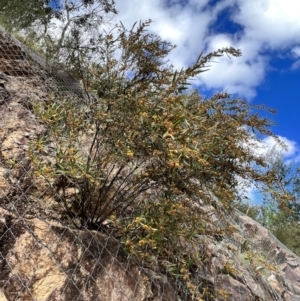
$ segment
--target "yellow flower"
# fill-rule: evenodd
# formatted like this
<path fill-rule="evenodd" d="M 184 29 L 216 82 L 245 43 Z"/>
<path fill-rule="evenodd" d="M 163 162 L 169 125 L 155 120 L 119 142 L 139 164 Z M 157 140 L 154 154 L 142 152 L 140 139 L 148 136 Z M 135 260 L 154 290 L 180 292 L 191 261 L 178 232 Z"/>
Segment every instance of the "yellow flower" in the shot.
<path fill-rule="evenodd" d="M 147 99 L 142 98 L 144 99 L 139 100 L 139 105 L 143 106 L 145 104 L 146 100 Z"/>
<path fill-rule="evenodd" d="M 148 277 L 146 276 L 145 275 L 142 279 L 142 281 L 144 284 L 148 284 L 150 281 Z"/>
<path fill-rule="evenodd" d="M 131 245 L 131 241 L 129 239 L 127 240 L 126 240 L 125 244 L 126 246 L 130 246 Z"/>
<path fill-rule="evenodd" d="M 146 241 L 143 239 L 139 241 L 138 244 L 140 246 L 142 246 L 146 244 Z"/>
<path fill-rule="evenodd" d="M 112 221 L 116 221 L 116 219 L 117 219 L 115 215 L 111 215 L 110 218 Z"/>
<path fill-rule="evenodd" d="M 127 156 L 131 158 L 133 157 L 134 153 L 130 150 L 127 151 Z"/>
<path fill-rule="evenodd" d="M 136 217 L 135 220 L 136 223 L 140 223 L 141 222 L 141 218 L 140 217 Z"/>

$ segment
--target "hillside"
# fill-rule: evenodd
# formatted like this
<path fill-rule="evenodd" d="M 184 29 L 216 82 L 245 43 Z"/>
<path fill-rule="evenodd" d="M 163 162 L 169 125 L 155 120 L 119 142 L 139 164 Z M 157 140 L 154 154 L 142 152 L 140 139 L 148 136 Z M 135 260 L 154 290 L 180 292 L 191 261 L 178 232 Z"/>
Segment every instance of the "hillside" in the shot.
<path fill-rule="evenodd" d="M 228 210 L 220 200 L 206 191 L 207 198 L 188 207 L 202 214 L 199 218 L 204 220 L 204 227 L 189 240 L 183 235 L 174 236 L 175 251 L 150 249 L 148 258 L 136 257 L 122 237 L 123 233 L 110 215 L 93 224 L 94 216 L 86 220 L 86 224 L 76 227 L 80 221 L 81 216 L 74 216 L 75 209 L 64 205 L 63 201 L 72 203 L 72 198 L 76 198 L 80 181 L 66 185 L 47 182 L 46 176 L 38 177 L 33 173 L 34 167 L 29 154 L 31 144 L 48 131 L 47 127 L 35 113 L 34 106 L 39 103 L 49 103 L 53 98 L 66 100 L 80 106 L 87 102 L 87 97 L 73 78 L 65 73 L 49 69 L 43 61 L 4 31 L 0 29 L 0 114 L 1 118 L 0 147 L 1 154 L 0 177 L 0 301 L 25 300 L 97 300 L 101 301 L 122 300 L 250 300 L 300 300 L 300 259 L 282 245 L 262 226 L 248 217 L 232 209 Z M 152 178 L 151 185 L 140 193 L 138 200 L 157 196 L 166 183 L 155 182 Z M 134 206 L 131 202 L 120 214 L 126 221 L 131 218 L 142 227 L 146 231 L 149 226 L 137 220 L 138 215 L 134 216 Z M 48 145 L 42 153 L 42 159 L 53 160 L 56 151 L 54 141 L 49 138 Z M 123 169 L 115 185 L 132 175 L 130 172 L 126 174 L 130 161 Z M 129 243 L 142 245 L 141 240 L 137 240 L 135 231 Z M 178 261 L 185 260 L 182 266 L 174 258 L 174 254 L 178 255 Z M 88 132 L 85 137 L 85 143 L 89 142 Z M 64 198 L 57 199 L 62 190 Z M 179 216 L 187 212 L 179 210 Z M 109 176 L 117 178 L 112 171 Z M 112 161 L 107 166 L 112 170 Z M 117 163 L 113 167 L 121 169 Z M 138 168 L 144 168 L 147 162 Z"/>

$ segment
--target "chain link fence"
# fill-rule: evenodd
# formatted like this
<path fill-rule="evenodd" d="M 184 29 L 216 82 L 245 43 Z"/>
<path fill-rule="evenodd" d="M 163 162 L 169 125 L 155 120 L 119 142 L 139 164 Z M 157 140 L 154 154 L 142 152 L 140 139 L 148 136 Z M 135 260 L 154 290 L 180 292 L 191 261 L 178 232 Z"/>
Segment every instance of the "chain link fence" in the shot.
<path fill-rule="evenodd" d="M 47 102 L 51 93 L 81 103 L 88 101 L 91 96 L 84 92 L 79 83 L 65 72 L 51 69 L 45 61 L 0 27 L 0 196 L 0 301 L 27 300 L 43 301 L 62 300 L 90 300 L 94 301 L 127 300 L 245 300 L 300 300 L 295 284 L 290 284 L 282 275 L 282 263 L 290 267 L 289 277 L 296 277 L 292 270 L 300 264 L 299 258 L 293 254 L 266 230 L 240 213 L 234 213 L 231 217 L 216 213 L 213 206 L 207 206 L 212 222 L 220 230 L 230 227 L 235 229 L 231 237 L 222 235 L 198 235 L 198 243 L 195 247 L 180 241 L 178 245 L 187 254 L 195 251 L 203 264 L 199 266 L 191 263 L 189 267 L 194 276 L 195 282 L 186 284 L 178 274 L 172 272 L 174 262 L 170 262 L 167 257 L 159 259 L 154 255 L 147 260 L 137 261 L 126 249 L 121 240 L 121 233 L 115 232 L 109 220 L 103 223 L 101 230 L 77 229 L 65 219 L 62 210 L 62 205 L 53 198 L 51 190 L 43 181 L 33 178 L 31 163 L 27 155 L 31 142 L 46 130 L 36 117 L 32 107 L 35 102 Z M 201 292 L 201 296 L 192 294 L 189 285 Z M 71 198 L 76 193 L 76 189 L 71 187 L 67 192 Z"/>

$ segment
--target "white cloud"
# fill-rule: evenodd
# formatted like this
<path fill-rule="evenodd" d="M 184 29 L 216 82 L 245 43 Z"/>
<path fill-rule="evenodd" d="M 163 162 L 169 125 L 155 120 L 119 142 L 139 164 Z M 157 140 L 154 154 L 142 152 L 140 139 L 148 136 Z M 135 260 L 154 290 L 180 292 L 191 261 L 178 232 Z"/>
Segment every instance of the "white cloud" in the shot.
<path fill-rule="evenodd" d="M 227 3 L 232 5 L 234 1 L 239 8 L 238 12 L 233 17 L 232 19 L 244 27 L 245 36 L 244 38 L 249 39 L 249 38 L 260 41 L 263 46 L 275 49 L 284 49 L 291 46 L 300 41 L 299 30 L 300 32 L 299 11 L 299 3 L 294 0 L 263 0 L 265 1 L 257 0 L 248 1 L 240 0 L 233 1 L 226 1 Z"/>
<path fill-rule="evenodd" d="M 298 60 L 294 62 L 291 67 L 291 70 L 296 70 L 300 68 L 300 60 Z"/>
<path fill-rule="evenodd" d="M 189 65 L 195 61 L 201 51 L 209 51 L 228 46 L 231 46 L 242 49 L 243 57 L 229 60 L 226 56 L 217 60 L 217 64 L 212 64 L 210 72 L 203 73 L 199 78 L 199 83 L 209 88 L 220 90 L 226 90 L 230 93 L 238 93 L 243 97 L 250 99 L 255 96 L 257 87 L 263 82 L 269 66 L 269 57 L 265 52 L 273 50 L 279 54 L 288 52 L 296 56 L 300 56 L 300 34 L 300 24 L 298 4 L 296 0 L 254 0 L 250 1 L 240 0 L 227 0 L 219 1 L 213 6 L 209 6 L 209 0 L 190 0 L 183 2 L 179 0 L 124 1 L 118 0 L 116 5 L 119 12 L 118 18 L 129 28 L 136 21 L 150 19 L 154 21 L 151 29 L 163 38 L 170 41 L 178 46 L 169 57 L 174 66 L 178 68 Z M 242 27 L 242 31 L 234 34 L 222 33 L 214 33 L 211 28 L 218 18 L 218 14 L 222 13 L 226 8 L 229 12 L 231 19 Z M 300 66 L 297 61 L 291 68 L 295 70 Z"/>
<path fill-rule="evenodd" d="M 300 46 L 295 46 L 297 47 L 293 47 L 291 51 L 293 56 L 297 58 L 300 57 Z"/>
<path fill-rule="evenodd" d="M 268 136 L 260 141 L 260 142 L 255 141 L 251 141 L 249 144 L 251 148 L 254 153 L 260 156 L 281 155 L 282 155 L 284 159 L 286 159 L 294 157 L 298 155 L 299 149 L 296 142 L 289 139 L 285 137 L 279 136 L 277 137 L 280 141 L 280 143 L 277 142 L 272 136 Z"/>
<path fill-rule="evenodd" d="M 211 20 L 210 13 L 201 13 L 201 10 L 207 1 L 190 1 L 189 4 L 184 6 L 180 5 L 180 1 L 167 1 L 173 5 L 171 6 L 162 5 L 166 2 L 164 1 L 153 0 L 149 1 L 117 1 L 117 8 L 119 12 L 118 18 L 122 21 L 126 28 L 131 28 L 131 27 L 135 21 L 152 19 L 153 21 L 150 29 L 160 36 L 178 46 L 170 55 L 170 60 L 175 67 L 180 68 L 189 64 L 195 61 L 200 53 L 204 48 L 204 39 L 207 33 L 207 29 Z"/>
<path fill-rule="evenodd" d="M 208 87 L 212 87 L 219 90 L 222 89 L 228 90 L 228 92 L 232 94 L 237 93 L 249 99 L 253 98 L 255 95 L 255 88 L 263 81 L 265 74 L 265 70 L 268 62 L 268 58 L 260 55 L 253 56 L 253 53 L 257 52 L 257 47 L 254 43 L 250 43 L 247 41 L 235 41 L 231 35 L 219 34 L 207 38 L 206 41 L 209 46 L 208 51 L 212 51 L 216 49 L 228 46 L 232 46 L 236 48 L 241 49 L 244 54 L 242 57 L 230 59 L 226 56 L 219 58 L 216 63 L 212 63 L 210 71 L 201 77 L 201 83 Z M 253 51 L 250 53 L 249 48 Z"/>
<path fill-rule="evenodd" d="M 297 150 L 298 150 L 296 142 L 288 139 L 288 138 L 280 136 L 278 136 L 279 140 L 284 144 L 284 148 L 280 146 L 281 145 L 277 143 L 273 137 L 269 136 L 270 137 L 267 137 L 262 141 L 265 146 L 269 149 L 273 149 L 275 151 L 281 152 L 284 157 L 290 157 L 296 154 Z"/>

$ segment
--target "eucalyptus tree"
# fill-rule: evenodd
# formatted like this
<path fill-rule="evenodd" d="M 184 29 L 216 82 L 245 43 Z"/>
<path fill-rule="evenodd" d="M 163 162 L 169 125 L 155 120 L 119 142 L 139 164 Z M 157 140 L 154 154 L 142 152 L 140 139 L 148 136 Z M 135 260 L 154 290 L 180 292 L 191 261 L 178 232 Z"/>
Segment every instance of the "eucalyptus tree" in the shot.
<path fill-rule="evenodd" d="M 28 0 L 18 1 L 0 0 L 0 20 L 2 25 L 10 31 L 17 31 L 29 27 L 35 23 L 40 22 L 46 23 L 45 22 L 54 11 L 51 7 L 49 0 Z"/>
<path fill-rule="evenodd" d="M 300 237 L 300 166 L 298 162 L 284 160 L 283 155 L 273 150 L 268 153 L 268 166 L 269 171 L 276 175 L 274 181 L 268 184 L 262 192 L 262 196 L 261 217 L 264 224 L 278 239 L 293 251 L 299 255 L 300 255 L 300 245 L 299 241 Z"/>
<path fill-rule="evenodd" d="M 76 75 L 80 76 L 83 69 L 82 64 L 93 56 L 102 40 L 103 26 L 109 22 L 113 15 L 117 13 L 114 0 L 34 0 L 14 1 L 0 0 L 1 23 L 11 32 L 16 32 L 23 41 L 30 46 L 34 46 L 46 59 L 51 67 L 67 68 Z"/>

